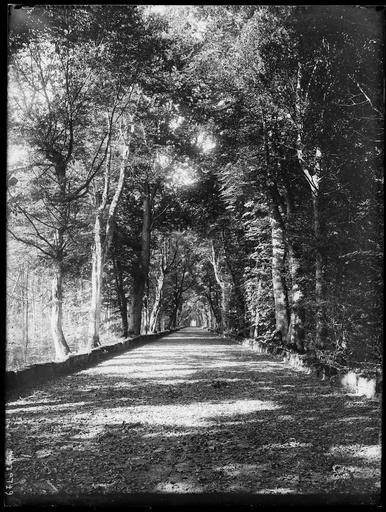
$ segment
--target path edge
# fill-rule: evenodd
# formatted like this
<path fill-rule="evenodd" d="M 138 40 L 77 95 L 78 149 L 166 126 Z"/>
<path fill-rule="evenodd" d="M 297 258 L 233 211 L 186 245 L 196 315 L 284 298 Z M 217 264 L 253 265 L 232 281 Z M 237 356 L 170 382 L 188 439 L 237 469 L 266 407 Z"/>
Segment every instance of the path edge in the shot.
<path fill-rule="evenodd" d="M 275 356 L 281 359 L 284 363 L 288 364 L 294 368 L 316 376 L 324 381 L 328 380 L 331 384 L 344 389 L 348 392 L 354 393 L 359 396 L 363 396 L 369 399 L 376 399 L 382 397 L 383 383 L 382 372 L 370 378 L 354 370 L 340 370 L 324 362 L 312 360 L 308 354 L 300 354 L 290 349 L 270 343 L 264 342 L 258 339 L 245 338 L 239 339 L 225 336 L 235 343 L 251 349 L 260 354 L 267 354 Z"/>
<path fill-rule="evenodd" d="M 64 361 L 56 362 L 38 363 L 19 370 L 11 370 L 5 372 L 5 390 L 8 397 L 21 392 L 27 389 L 29 390 L 38 385 L 58 376 L 68 375 L 95 365 L 114 356 L 122 353 L 137 347 L 145 342 L 160 338 L 168 335 L 181 329 L 182 327 L 177 328 L 152 334 L 139 335 L 132 337 L 111 345 L 105 345 L 95 348 L 88 352 L 77 354 L 70 354 Z"/>

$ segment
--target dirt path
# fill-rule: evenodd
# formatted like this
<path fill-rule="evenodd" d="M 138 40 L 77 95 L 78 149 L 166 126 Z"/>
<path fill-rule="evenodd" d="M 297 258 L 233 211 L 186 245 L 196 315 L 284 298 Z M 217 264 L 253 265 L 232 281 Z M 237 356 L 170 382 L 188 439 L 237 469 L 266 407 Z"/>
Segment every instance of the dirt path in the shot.
<path fill-rule="evenodd" d="M 32 495 L 49 495 L 52 503 L 65 494 L 180 493 L 242 492 L 256 494 L 378 493 L 380 488 L 379 403 L 348 394 L 286 365 L 271 356 L 259 355 L 247 348 L 228 343 L 200 329 L 188 328 L 106 361 L 94 367 L 41 386 L 29 394 L 7 404 L 7 425 L 8 447 L 12 451 L 13 499 L 21 501 Z"/>

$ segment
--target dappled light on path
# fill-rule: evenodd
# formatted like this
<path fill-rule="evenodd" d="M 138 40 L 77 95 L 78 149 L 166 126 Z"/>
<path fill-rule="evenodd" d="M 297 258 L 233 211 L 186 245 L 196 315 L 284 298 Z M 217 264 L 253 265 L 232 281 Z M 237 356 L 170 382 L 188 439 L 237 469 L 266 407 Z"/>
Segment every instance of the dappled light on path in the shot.
<path fill-rule="evenodd" d="M 116 423 L 133 421 L 151 425 L 201 426 L 210 426 L 216 424 L 211 418 L 232 416 L 236 414 L 245 414 L 263 410 L 273 410 L 280 407 L 268 401 L 250 400 L 233 400 L 235 401 L 209 402 L 194 402 L 189 404 L 173 405 L 148 406 L 132 407 L 119 407 L 107 412 L 94 415 L 94 424 L 100 424 L 105 425 L 106 421 L 110 423 L 115 421 Z M 77 415 L 73 418 L 76 420 Z"/>
<path fill-rule="evenodd" d="M 14 490 L 16 497 L 51 494 L 58 499 L 64 495 L 82 494 L 92 495 L 145 492 L 154 493 L 240 493 L 263 494 L 378 493 L 380 483 L 379 402 L 345 394 L 328 384 L 287 366 L 271 356 L 262 355 L 196 328 L 189 328 L 144 345 L 87 369 L 40 386 L 32 392 L 10 402 L 7 407 L 9 448 L 13 452 Z"/>

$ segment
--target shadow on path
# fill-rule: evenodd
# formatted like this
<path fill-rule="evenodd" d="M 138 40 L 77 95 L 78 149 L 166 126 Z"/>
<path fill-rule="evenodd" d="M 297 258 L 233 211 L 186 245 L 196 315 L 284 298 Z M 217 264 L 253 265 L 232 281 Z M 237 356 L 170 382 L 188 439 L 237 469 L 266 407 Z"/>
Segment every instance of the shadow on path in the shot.
<path fill-rule="evenodd" d="M 24 501 L 26 497 L 50 495 L 53 504 L 65 495 L 113 495 L 121 493 L 192 493 L 309 494 L 378 494 L 380 489 L 379 403 L 348 394 L 286 365 L 269 355 L 260 355 L 201 330 L 189 328 L 151 342 L 133 351 L 119 355 L 92 368 L 64 377 L 7 404 L 7 448 L 12 450 L 15 500 Z"/>

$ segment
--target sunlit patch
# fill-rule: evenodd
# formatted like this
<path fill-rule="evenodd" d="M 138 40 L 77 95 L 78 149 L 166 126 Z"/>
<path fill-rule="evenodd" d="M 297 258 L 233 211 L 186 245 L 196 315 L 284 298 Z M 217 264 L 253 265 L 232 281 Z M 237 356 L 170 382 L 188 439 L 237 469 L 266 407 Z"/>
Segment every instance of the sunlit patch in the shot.
<path fill-rule="evenodd" d="M 7 153 L 7 162 L 8 168 L 15 167 L 13 166 L 20 165 L 26 161 L 28 154 L 28 152 L 25 146 L 18 144 L 10 144 Z"/>
<path fill-rule="evenodd" d="M 175 493 L 199 493 L 203 492 L 203 487 L 195 483 L 193 484 L 190 482 L 178 481 L 180 482 L 164 482 L 160 483 L 156 486 L 155 490 L 160 492 Z"/>
<path fill-rule="evenodd" d="M 187 186 L 191 186 L 197 182 L 197 176 L 195 172 L 192 168 L 188 166 L 180 165 L 173 170 L 172 176 L 171 180 L 173 185 L 178 187 Z"/>
<path fill-rule="evenodd" d="M 294 494 L 298 492 L 294 489 L 279 487 L 275 487 L 277 488 L 260 489 L 256 491 L 253 491 L 257 494 Z"/>
<path fill-rule="evenodd" d="M 94 425 L 103 424 L 133 423 L 136 422 L 151 425 L 192 426 L 207 426 L 216 425 L 216 420 L 241 414 L 249 414 L 254 412 L 280 409 L 280 407 L 274 403 L 269 401 L 253 400 L 233 400 L 235 401 L 209 402 L 198 402 L 182 405 L 153 405 L 119 407 L 94 414 L 93 419 Z M 76 422 L 76 415 L 74 419 Z"/>
<path fill-rule="evenodd" d="M 56 402 L 56 403 L 60 403 L 60 400 L 52 398 L 49 398 L 41 400 L 36 400 L 32 398 L 34 397 L 27 397 L 29 398 L 11 401 L 6 405 L 11 406 L 15 405 L 20 406 L 28 406 L 28 405 L 33 408 L 34 408 L 36 404 L 49 405 L 50 405 Z"/>
<path fill-rule="evenodd" d="M 52 450 L 47 449 L 43 449 L 35 452 L 36 457 L 39 458 L 45 458 L 51 456 L 53 454 Z"/>
<path fill-rule="evenodd" d="M 295 421 L 295 418 L 291 415 L 281 415 L 276 418 L 280 421 Z"/>
<path fill-rule="evenodd" d="M 202 382 L 198 379 L 172 379 L 167 378 L 163 379 L 152 379 L 152 383 L 153 385 L 166 386 L 175 386 L 188 383 L 191 384 L 197 383 L 201 383 Z"/>
<path fill-rule="evenodd" d="M 367 408 L 368 404 L 368 401 L 366 400 L 356 400 L 354 401 L 346 402 L 344 405 L 345 408 L 356 408 L 358 407 Z M 347 393 L 346 391 L 345 395 L 348 396 L 357 397 L 357 394 L 355 393 Z"/>
<path fill-rule="evenodd" d="M 45 405 L 30 407 L 21 407 L 13 409 L 7 411 L 8 414 L 13 414 L 23 412 L 40 412 L 47 411 L 48 407 L 50 411 L 53 410 L 57 410 L 68 409 L 72 408 L 76 410 L 79 406 L 86 405 L 86 402 L 76 402 L 72 403 L 64 403 Z"/>
<path fill-rule="evenodd" d="M 268 471 L 271 466 L 269 463 L 255 464 L 247 464 L 233 463 L 235 464 L 230 464 L 223 466 L 219 466 L 213 469 L 223 472 L 227 475 L 234 477 L 243 476 L 254 475 L 261 472 Z"/>
<path fill-rule="evenodd" d="M 202 131 L 198 134 L 197 139 L 197 145 L 198 145 L 204 154 L 208 153 L 213 149 L 216 147 L 216 143 L 214 139 L 209 134 L 204 132 L 205 131 Z"/>
<path fill-rule="evenodd" d="M 149 378 L 149 370 L 146 366 L 140 370 L 134 370 L 131 366 L 126 368 L 118 365 L 112 365 L 108 367 L 91 368 L 82 372 L 91 375 L 98 375 L 103 374 L 109 377 L 124 376 L 127 378 L 135 379 L 142 378 Z M 157 372 L 154 376 L 161 377 L 179 377 L 188 376 L 193 374 L 197 372 L 197 369 L 194 368 L 190 370 L 175 369 L 166 370 L 168 369 L 156 369 L 154 368 L 150 371 Z"/>
<path fill-rule="evenodd" d="M 381 459 L 381 445 L 373 445 L 365 446 L 358 444 L 352 444 L 350 445 L 336 445 L 331 447 L 327 453 L 327 455 L 340 456 L 345 456 L 363 458 L 371 460 Z"/>
<path fill-rule="evenodd" d="M 291 441 L 287 443 L 271 443 L 260 446 L 260 449 L 274 449 L 305 448 L 310 448 L 314 445 L 311 443 L 303 443 L 295 441 Z"/>
<path fill-rule="evenodd" d="M 241 418 L 235 421 L 221 421 L 221 425 L 224 426 L 236 425 L 238 426 L 248 424 L 266 423 L 266 419 L 260 419 L 256 418 L 247 420 L 245 418 L 241 417 L 239 417 Z"/>
<path fill-rule="evenodd" d="M 369 421 L 372 419 L 367 417 L 361 416 L 356 416 L 354 417 L 348 417 L 337 419 L 336 422 L 341 423 L 348 423 L 362 421 Z"/>
<path fill-rule="evenodd" d="M 184 117 L 182 116 L 177 116 L 176 118 L 172 119 L 172 120 L 169 124 L 169 125 L 172 130 L 176 130 L 183 122 L 184 121 Z"/>
<path fill-rule="evenodd" d="M 211 385 L 215 381 L 212 379 L 173 379 L 166 378 L 162 379 L 152 379 L 152 384 L 155 384 L 165 386 L 174 385 L 187 384 L 191 385 L 196 384 L 203 384 L 203 385 L 207 384 Z M 223 383 L 246 382 L 250 382 L 250 379 L 243 379 L 239 378 L 231 379 L 225 379 L 221 378 L 220 382 Z M 259 388 L 262 389 L 274 389 L 272 388 Z"/>
<path fill-rule="evenodd" d="M 380 476 L 380 468 L 368 467 L 361 467 L 353 465 L 345 465 L 341 467 L 342 472 L 337 474 L 337 476 L 353 478 L 359 478 L 364 479 L 378 477 Z"/>
<path fill-rule="evenodd" d="M 161 378 L 180 378 L 188 377 L 199 371 L 216 370 L 225 368 L 230 372 L 232 372 L 231 368 L 243 368 L 250 371 L 270 372 L 276 367 L 281 368 L 280 363 L 275 363 L 265 362 L 265 368 L 261 369 L 261 363 L 255 360 L 247 361 L 235 361 L 229 360 L 229 354 L 233 351 L 222 350 L 219 354 L 218 347 L 212 347 L 213 353 L 218 355 L 218 358 L 209 359 L 210 352 L 205 346 L 205 356 L 198 356 L 191 364 L 186 364 L 186 358 L 181 358 L 180 364 L 175 360 L 173 356 L 180 354 L 183 355 L 184 351 L 178 352 L 172 347 L 163 347 L 159 342 L 156 346 L 142 347 L 132 355 L 118 356 L 102 363 L 94 367 L 86 369 L 78 373 L 85 375 L 107 375 L 113 377 L 120 376 L 132 379 L 139 379 L 144 378 L 156 381 Z M 189 349 L 191 350 L 197 347 L 198 354 L 202 353 L 202 344 L 189 344 Z M 168 354 L 168 359 L 158 359 L 160 348 L 164 354 Z M 173 359 L 173 363 L 166 364 L 164 361 L 170 362 L 170 355 Z M 242 374 L 244 370 L 238 369 L 235 372 Z M 222 354 L 227 355 L 227 358 L 222 359 Z"/>
<path fill-rule="evenodd" d="M 184 341 L 187 339 L 196 339 L 203 340 L 202 336 L 175 336 L 171 336 L 167 339 L 172 338 L 173 342 L 175 340 L 180 340 Z M 173 350 L 173 348 L 169 348 L 168 350 Z M 204 348 L 208 348 L 210 347 L 206 347 Z M 201 344 L 200 346 L 202 346 Z M 182 348 L 181 350 L 183 350 Z"/>
<path fill-rule="evenodd" d="M 338 391 L 330 393 L 326 393 L 324 392 L 325 388 L 324 389 L 322 388 L 321 390 L 314 393 L 307 393 L 307 398 L 313 398 L 317 400 L 321 396 L 323 396 L 323 398 L 329 398 L 327 397 L 334 398 L 338 398 L 342 396 L 340 391 Z M 332 409 L 326 407 L 322 409 L 318 409 L 321 411 L 322 410 L 328 411 Z"/>
<path fill-rule="evenodd" d="M 71 436 L 71 439 L 76 440 L 86 441 L 87 440 L 93 441 L 96 437 L 104 432 L 104 425 L 98 425 L 85 431 L 81 433 L 79 433 L 73 436 Z"/>
<path fill-rule="evenodd" d="M 146 11 L 150 13 L 159 14 L 164 14 L 167 10 L 168 6 L 166 5 L 148 5 L 150 6 L 146 6 L 145 12 Z"/>
<path fill-rule="evenodd" d="M 158 432 L 153 432 L 146 434 L 143 435 L 144 438 L 159 438 L 160 436 L 164 438 L 176 438 L 189 436 L 193 435 L 197 435 L 197 433 L 201 431 L 198 430 L 186 430 L 182 432 L 165 432 L 161 434 Z"/>

